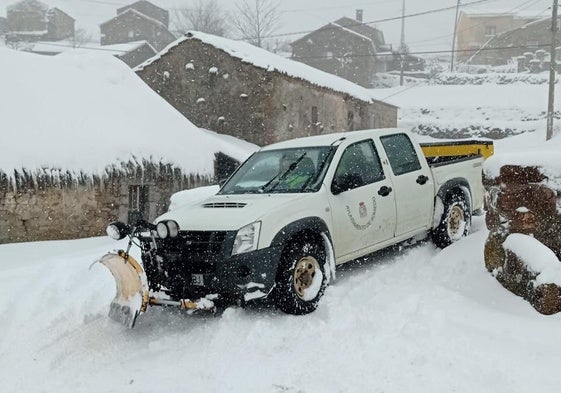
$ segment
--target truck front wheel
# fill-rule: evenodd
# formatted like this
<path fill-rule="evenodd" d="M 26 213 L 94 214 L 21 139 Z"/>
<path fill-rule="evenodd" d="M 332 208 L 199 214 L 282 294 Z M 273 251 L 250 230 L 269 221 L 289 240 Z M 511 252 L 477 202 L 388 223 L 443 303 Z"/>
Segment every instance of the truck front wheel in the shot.
<path fill-rule="evenodd" d="M 282 311 L 289 314 L 300 315 L 311 313 L 316 309 L 320 299 L 325 291 L 327 280 L 324 270 L 326 255 L 324 248 L 319 245 L 316 241 L 307 238 L 298 242 L 292 242 L 287 245 L 284 250 L 277 274 L 275 287 L 273 293 L 273 300 L 276 307 Z"/>
<path fill-rule="evenodd" d="M 463 194 L 459 193 L 454 193 L 447 196 L 444 201 L 444 209 L 438 225 L 432 232 L 432 239 L 436 246 L 440 248 L 444 248 L 457 241 L 468 234 L 471 226 L 471 211 Z"/>

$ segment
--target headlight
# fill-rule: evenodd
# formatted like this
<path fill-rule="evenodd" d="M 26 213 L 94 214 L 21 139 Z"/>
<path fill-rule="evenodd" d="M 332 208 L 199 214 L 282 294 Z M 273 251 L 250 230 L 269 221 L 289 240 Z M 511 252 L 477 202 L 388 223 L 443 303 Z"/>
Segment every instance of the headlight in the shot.
<path fill-rule="evenodd" d="M 233 246 L 232 255 L 234 255 L 256 250 L 258 244 L 261 222 L 256 222 L 245 226 L 238 230 Z"/>
<path fill-rule="evenodd" d="M 116 240 L 120 240 L 127 236 L 130 232 L 130 227 L 126 224 L 117 221 L 112 223 L 107 226 L 106 231 L 107 235 L 113 239 Z"/>
<path fill-rule="evenodd" d="M 177 237 L 179 233 L 179 227 L 178 223 L 172 220 L 160 221 L 156 226 L 156 230 L 159 238 L 164 239 L 168 237 L 173 238 Z"/>
<path fill-rule="evenodd" d="M 168 237 L 169 231 L 165 223 L 166 222 L 161 222 L 157 224 L 156 229 L 157 233 L 159 238 L 164 239 Z"/>

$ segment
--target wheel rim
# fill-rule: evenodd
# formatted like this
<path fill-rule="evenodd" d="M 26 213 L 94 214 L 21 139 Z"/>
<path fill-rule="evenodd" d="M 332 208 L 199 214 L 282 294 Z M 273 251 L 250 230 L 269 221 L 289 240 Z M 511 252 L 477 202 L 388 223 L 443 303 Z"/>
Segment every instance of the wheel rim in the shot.
<path fill-rule="evenodd" d="M 456 205 L 451 208 L 448 219 L 448 231 L 451 239 L 456 240 L 462 237 L 465 227 L 465 217 L 463 209 L 460 206 Z"/>
<path fill-rule="evenodd" d="M 300 299 L 307 301 L 316 297 L 320 289 L 323 276 L 319 264 L 315 258 L 311 256 L 306 256 L 298 261 L 294 270 L 294 288 L 297 295 Z M 318 279 L 320 285 L 318 285 Z"/>

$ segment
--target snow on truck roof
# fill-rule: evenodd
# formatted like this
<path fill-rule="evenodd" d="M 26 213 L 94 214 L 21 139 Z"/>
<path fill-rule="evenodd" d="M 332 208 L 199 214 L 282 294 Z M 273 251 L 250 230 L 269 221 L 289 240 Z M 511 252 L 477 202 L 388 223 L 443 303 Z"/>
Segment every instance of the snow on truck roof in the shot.
<path fill-rule="evenodd" d="M 266 146 L 261 149 L 262 151 L 269 150 L 285 149 L 303 147 L 308 147 L 329 146 L 340 140 L 353 142 L 362 140 L 366 138 L 370 138 L 375 135 L 378 136 L 397 133 L 408 133 L 409 130 L 397 128 L 388 128 L 384 129 L 374 129 L 333 133 L 299 138 L 285 141 Z"/>
<path fill-rule="evenodd" d="M 195 39 L 225 52 L 231 56 L 254 66 L 271 72 L 275 71 L 289 76 L 307 81 L 314 85 L 345 94 L 365 102 L 371 103 L 374 101 L 383 102 L 374 96 L 371 91 L 347 80 L 312 67 L 300 62 L 284 58 L 268 51 L 245 42 L 233 40 L 200 32 L 190 31 L 184 36 L 173 42 L 156 55 L 133 69 L 137 71 L 142 70 L 157 61 L 183 42 Z M 385 105 L 396 106 L 385 102 Z"/>
<path fill-rule="evenodd" d="M 131 161 L 142 164 L 143 160 L 173 164 L 189 174 L 213 175 L 215 154 L 221 152 L 243 162 L 258 147 L 250 143 L 231 137 L 200 129 L 186 119 L 131 71 L 124 63 L 110 55 L 102 53 L 46 57 L 0 47 L 0 62 L 2 69 L 0 81 L 0 170 L 11 177 L 15 170 L 61 170 L 73 173 L 102 174 L 108 165 Z"/>

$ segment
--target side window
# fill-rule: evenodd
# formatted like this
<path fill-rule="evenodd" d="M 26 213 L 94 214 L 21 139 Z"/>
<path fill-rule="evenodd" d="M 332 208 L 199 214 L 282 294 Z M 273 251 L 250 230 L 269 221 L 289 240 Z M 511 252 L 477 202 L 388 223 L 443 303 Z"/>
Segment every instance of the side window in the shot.
<path fill-rule="evenodd" d="M 396 176 L 399 175 L 415 171 L 420 170 L 421 166 L 413 145 L 406 134 L 397 134 L 386 136 L 380 138 L 390 162 L 393 172 Z"/>
<path fill-rule="evenodd" d="M 385 178 L 379 157 L 372 140 L 365 140 L 351 145 L 344 151 L 337 167 L 332 184 L 332 192 L 337 193 L 356 188 L 377 182 Z"/>

